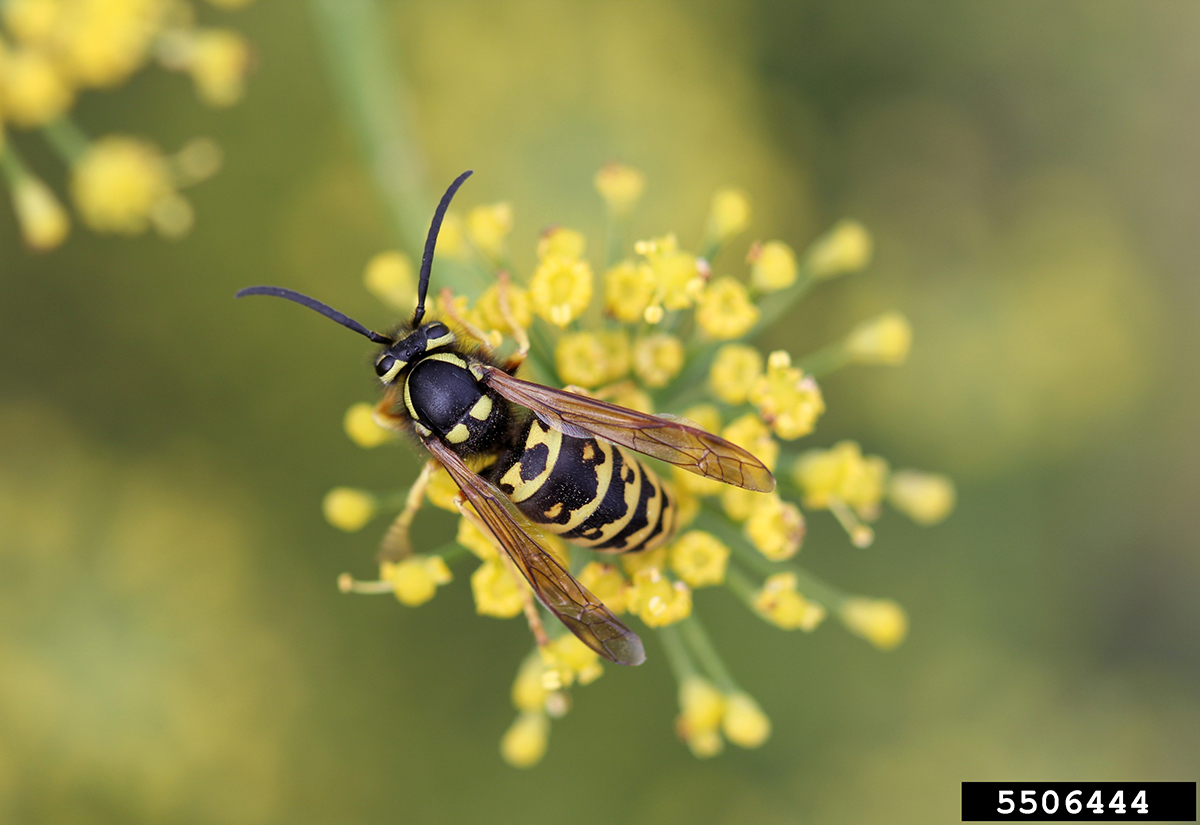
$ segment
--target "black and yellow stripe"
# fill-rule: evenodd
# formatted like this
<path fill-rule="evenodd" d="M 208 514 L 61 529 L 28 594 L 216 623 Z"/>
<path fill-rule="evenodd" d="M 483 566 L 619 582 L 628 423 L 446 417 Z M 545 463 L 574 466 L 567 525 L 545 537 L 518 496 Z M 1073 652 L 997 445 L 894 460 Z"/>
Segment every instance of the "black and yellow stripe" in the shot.
<path fill-rule="evenodd" d="M 672 536 L 676 512 L 672 498 L 657 475 L 625 449 L 594 438 L 575 438 L 550 428 L 534 418 L 518 442 L 520 446 L 504 457 L 492 472 L 492 478 L 530 521 L 572 543 L 606 552 L 631 552 L 653 549 Z"/>

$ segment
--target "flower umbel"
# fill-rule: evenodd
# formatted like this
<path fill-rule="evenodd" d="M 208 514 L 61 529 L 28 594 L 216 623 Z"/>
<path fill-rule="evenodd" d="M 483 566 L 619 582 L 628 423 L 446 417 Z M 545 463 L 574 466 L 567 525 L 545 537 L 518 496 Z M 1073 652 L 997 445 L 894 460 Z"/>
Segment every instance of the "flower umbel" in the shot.
<path fill-rule="evenodd" d="M 611 611 L 657 631 L 679 684 L 678 735 L 697 757 L 715 757 L 728 742 L 747 749 L 764 745 L 772 723 L 752 696 L 735 682 L 697 616 L 693 590 L 724 586 L 775 629 L 814 631 L 829 614 L 881 650 L 899 645 L 908 630 L 904 610 L 890 600 L 845 594 L 793 563 L 807 532 L 806 511 L 828 511 L 859 548 L 872 543 L 883 500 L 922 525 L 944 520 L 954 505 L 954 486 L 946 477 L 914 470 L 892 472 L 883 457 L 864 454 L 858 443 L 846 439 L 831 446 L 799 445 L 816 430 L 826 403 L 816 376 L 853 363 L 898 364 L 907 353 L 911 331 L 899 313 L 887 313 L 854 329 L 848 337 L 802 359 L 780 350 L 765 354 L 749 339 L 815 282 L 864 267 L 871 256 L 871 238 L 860 224 L 843 221 L 799 255 L 784 241 L 755 242 L 718 260 L 743 261 L 742 268 L 713 273 L 711 261 L 750 225 L 750 197 L 736 189 L 721 190 L 714 199 L 708 223 L 694 239 L 703 255 L 688 252 L 671 232 L 622 248 L 619 231 L 644 190 L 645 178 L 635 169 L 610 163 L 594 179 L 611 224 L 606 261 L 595 271 L 584 235 L 559 225 L 518 243 L 536 243 L 536 265 L 527 280 L 513 270 L 508 250 L 515 219 L 507 203 L 470 209 L 464 225 L 469 247 L 453 240 L 449 254 L 469 260 L 492 278 L 477 300 L 445 290 L 438 296 L 436 316 L 492 352 L 525 354 L 543 381 L 617 405 L 676 417 L 715 434 L 753 454 L 769 469 L 781 468 L 780 487 L 771 494 L 742 489 L 676 467 L 669 475 L 674 536 L 651 549 L 611 557 L 540 533 L 534 539 Z M 605 671 L 597 653 L 542 612 L 508 553 L 464 500 L 446 471 L 429 465 L 409 490 L 375 493 L 338 487 L 325 498 L 326 519 L 342 530 L 359 530 L 380 510 L 403 510 L 395 522 L 406 530 L 422 501 L 462 515 L 454 539 L 433 553 L 383 552 L 378 581 L 340 580 L 344 591 L 392 593 L 406 605 L 421 605 L 452 579 L 450 565 L 476 557 L 469 584 L 478 614 L 501 619 L 524 617 L 537 647 L 521 664 L 511 692 L 516 718 L 501 740 L 501 756 L 513 766 L 529 768 L 545 755 L 552 721 L 568 713 L 568 690 L 594 682 Z M 412 310 L 412 261 L 393 251 L 373 258 L 363 279 L 372 293 L 401 312 Z M 393 431 L 369 403 L 351 406 L 344 427 L 353 442 L 368 448 L 393 440 Z"/>

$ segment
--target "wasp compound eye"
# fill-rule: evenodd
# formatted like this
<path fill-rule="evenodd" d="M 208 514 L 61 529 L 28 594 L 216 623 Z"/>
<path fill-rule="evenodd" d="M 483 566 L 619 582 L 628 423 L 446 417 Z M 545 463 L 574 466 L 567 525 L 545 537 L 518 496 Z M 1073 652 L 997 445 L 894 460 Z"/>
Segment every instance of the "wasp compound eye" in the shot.
<path fill-rule="evenodd" d="M 439 322 L 436 322 L 429 325 L 426 330 L 429 339 L 435 339 L 440 338 L 448 334 L 449 330 L 445 325 Z"/>
<path fill-rule="evenodd" d="M 385 354 L 377 361 L 375 369 L 377 374 L 382 381 L 386 382 L 390 382 L 407 363 L 390 355 Z"/>

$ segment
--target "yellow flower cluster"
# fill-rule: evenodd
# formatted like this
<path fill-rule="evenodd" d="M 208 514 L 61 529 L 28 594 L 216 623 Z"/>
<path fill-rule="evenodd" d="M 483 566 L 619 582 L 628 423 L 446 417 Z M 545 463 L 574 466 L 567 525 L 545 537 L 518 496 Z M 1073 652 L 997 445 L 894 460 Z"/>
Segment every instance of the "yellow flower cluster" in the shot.
<path fill-rule="evenodd" d="M 770 737 L 771 727 L 769 719 L 752 697 L 739 690 L 723 693 L 709 681 L 700 676 L 690 675 L 681 682 L 679 690 L 680 713 L 676 721 L 676 732 L 687 744 L 694 755 L 700 758 L 708 758 L 719 754 L 723 750 L 724 738 L 743 748 L 758 748 Z"/>
<path fill-rule="evenodd" d="M 871 543 L 883 500 L 923 525 L 943 520 L 954 506 L 955 486 L 944 476 L 911 470 L 892 473 L 886 461 L 845 440 L 829 448 L 797 450 L 790 443 L 812 434 L 826 406 L 814 374 L 852 363 L 900 363 L 909 349 L 912 335 L 904 316 L 891 312 L 856 327 L 845 340 L 796 361 L 783 349 L 766 355 L 745 339 L 814 282 L 865 267 L 871 255 L 871 240 L 859 223 L 842 222 L 800 255 L 781 239 L 752 243 L 745 257 L 747 275 L 713 274 L 711 261 L 751 224 L 751 205 L 745 193 L 730 188 L 715 195 L 697 256 L 669 233 L 636 242 L 629 254 L 614 245 L 597 286 L 585 236 L 567 227 L 553 226 L 536 238 L 537 264 L 526 280 L 511 270 L 509 247 L 515 216 L 508 203 L 477 206 L 463 220 L 447 215 L 438 254 L 465 257 L 493 270 L 496 278 L 473 302 L 467 295 L 437 296 L 435 315 L 495 350 L 528 352 L 536 370 L 565 387 L 644 412 L 658 407 L 749 451 L 771 470 L 782 464 L 789 472 L 775 493 L 750 492 L 673 467 L 669 488 L 675 503 L 676 535 L 658 548 L 609 558 L 541 533 L 537 540 L 614 614 L 660 630 L 680 686 L 678 733 L 697 756 L 715 756 L 727 741 L 746 747 L 759 747 L 770 735 L 770 722 L 756 702 L 733 684 L 694 614 L 693 590 L 725 585 L 762 619 L 782 629 L 814 631 L 830 612 L 856 634 L 885 650 L 899 644 L 908 629 L 905 613 L 892 601 L 843 595 L 793 564 L 807 531 L 796 497 L 810 510 L 829 510 L 859 547 Z M 504 619 L 527 617 L 539 646 L 521 665 L 511 691 L 516 717 L 500 741 L 501 756 L 512 766 L 528 768 L 545 756 L 552 720 L 568 711 L 567 689 L 594 681 L 604 670 L 596 653 L 537 610 L 533 593 L 496 540 L 472 517 L 459 518 L 455 543 L 479 560 L 469 581 L 477 614 Z M 379 582 L 342 581 L 344 590 L 393 593 L 407 604 L 420 604 L 451 578 L 442 557 L 412 555 L 382 563 Z M 404 314 L 413 309 L 414 265 L 404 254 L 394 250 L 372 258 L 363 276 L 368 291 Z M 630 167 L 610 163 L 594 179 L 614 230 L 620 230 L 644 191 L 645 176 Z M 342 530 L 360 530 L 382 505 L 405 496 L 336 488 L 325 499 L 326 518 Z M 406 497 L 455 513 L 465 506 L 451 477 L 441 468 L 423 474 Z M 353 442 L 367 448 L 395 440 L 395 432 L 377 422 L 373 405 L 359 403 L 348 410 L 343 426 Z M 603 307 L 592 307 L 598 289 Z"/>
<path fill-rule="evenodd" d="M 184 0 L 6 0 L 0 7 L 0 121 L 22 129 L 40 129 L 69 168 L 69 191 L 81 221 L 95 232 L 136 235 L 152 227 L 166 237 L 180 237 L 192 227 L 192 208 L 177 190 L 212 175 L 220 159 L 210 142 L 192 143 L 172 158 L 148 141 L 116 134 L 91 142 L 70 119 L 69 112 L 81 93 L 120 86 L 152 59 L 168 70 L 189 74 L 203 103 L 221 107 L 240 101 L 251 61 L 249 45 L 241 35 L 231 30 L 196 26 L 191 6 Z M 61 244 L 68 234 L 70 218 L 54 193 L 26 166 L 0 129 L 1 160 L 23 236 L 30 249 L 45 250 Z M 222 2 L 225 7 L 245 4 Z"/>

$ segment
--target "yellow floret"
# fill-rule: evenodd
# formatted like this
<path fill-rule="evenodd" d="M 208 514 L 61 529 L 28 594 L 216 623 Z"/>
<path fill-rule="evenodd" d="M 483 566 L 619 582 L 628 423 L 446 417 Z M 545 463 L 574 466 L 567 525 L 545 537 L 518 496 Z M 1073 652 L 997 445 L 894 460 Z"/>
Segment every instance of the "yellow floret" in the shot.
<path fill-rule="evenodd" d="M 626 595 L 626 582 L 619 569 L 614 565 L 593 561 L 585 566 L 577 577 L 580 583 L 602 602 L 612 613 L 619 615 L 627 610 Z"/>
<path fill-rule="evenodd" d="M 604 276 L 605 308 L 610 315 L 625 323 L 636 323 L 642 321 L 655 296 L 656 284 L 652 268 L 647 264 L 630 261 L 623 261 L 607 271 Z"/>
<path fill-rule="evenodd" d="M 747 694 L 739 691 L 726 696 L 722 725 L 722 729 L 727 739 L 742 748 L 758 748 L 770 737 L 771 727 L 769 719 L 755 700 Z"/>
<path fill-rule="evenodd" d="M 725 709 L 725 697 L 710 681 L 698 676 L 689 676 L 680 685 L 678 698 L 681 711 L 681 725 L 688 734 L 695 734 L 706 731 L 714 731 L 720 728 Z"/>
<path fill-rule="evenodd" d="M 870 261 L 872 253 L 872 239 L 863 225 L 854 220 L 843 220 L 815 242 L 808 252 L 808 265 L 814 277 L 827 278 L 863 269 Z"/>
<path fill-rule="evenodd" d="M 476 207 L 469 211 L 466 220 L 466 233 L 472 244 L 484 255 L 494 261 L 503 257 L 506 247 L 506 240 L 513 226 L 513 210 L 509 203 L 502 202 L 495 204 Z"/>
<path fill-rule="evenodd" d="M 543 676 L 546 668 L 541 656 L 535 654 L 526 657 L 522 664 L 514 681 L 511 693 L 512 703 L 517 710 L 531 712 L 542 711 L 545 707 L 547 697 L 549 693 L 545 686 Z"/>
<path fill-rule="evenodd" d="M 225 107 L 233 105 L 243 97 L 245 88 L 244 82 L 251 60 L 250 46 L 244 37 L 235 31 L 218 29 L 207 29 L 197 32 L 192 45 L 188 69 L 201 99 L 210 106 Z"/>
<path fill-rule="evenodd" d="M 747 520 L 744 529 L 745 536 L 757 550 L 770 560 L 781 561 L 794 556 L 799 549 L 804 538 L 806 527 L 803 516 L 798 508 L 790 502 L 783 502 L 778 495 L 773 494 L 762 498 Z"/>
<path fill-rule="evenodd" d="M 769 359 L 767 373 L 756 380 L 749 394 L 749 399 L 758 409 L 764 421 L 770 424 L 776 435 L 786 440 L 793 440 L 813 432 L 817 418 L 825 411 L 825 404 L 819 387 L 814 379 L 791 365 L 790 358 L 785 351 L 780 350 L 772 353 Z"/>
<path fill-rule="evenodd" d="M 151 42 L 158 33 L 170 5 L 162 0 L 76 0 L 65 7 L 54 37 L 56 53 L 69 75 L 83 85 L 97 87 L 110 87 L 120 84 L 145 62 Z"/>
<path fill-rule="evenodd" d="M 444 468 L 439 466 L 431 476 L 425 492 L 429 502 L 438 508 L 452 512 L 459 512 L 454 502 L 459 492 L 459 488 Z"/>
<path fill-rule="evenodd" d="M 772 292 L 791 286 L 797 279 L 798 267 L 794 251 L 786 244 L 780 241 L 770 241 L 765 244 L 752 246 L 748 260 L 751 264 L 751 283 L 757 289 L 764 292 Z"/>
<path fill-rule="evenodd" d="M 620 378 L 628 372 L 630 360 L 628 340 L 623 332 L 599 333 L 582 332 L 563 335 L 555 346 L 555 361 L 558 374 L 565 384 L 571 384 L 590 389 Z"/>
<path fill-rule="evenodd" d="M 748 345 L 735 343 L 722 345 L 718 350 L 710 371 L 708 385 L 711 391 L 720 399 L 732 405 L 740 405 L 746 401 L 752 388 L 756 385 L 762 372 L 764 359 L 757 349 Z"/>
<path fill-rule="evenodd" d="M 94 142 L 73 168 L 72 189 L 75 202 L 85 223 L 95 231 L 125 234 L 137 234 L 145 231 L 155 211 L 173 195 L 173 184 L 167 162 L 157 148 L 141 140 L 120 136 L 109 136 Z"/>
<path fill-rule="evenodd" d="M 346 412 L 343 419 L 343 428 L 348 437 L 357 445 L 364 448 L 372 448 L 394 440 L 396 435 L 392 430 L 379 426 L 374 416 L 375 406 L 365 402 L 352 405 Z"/>
<path fill-rule="evenodd" d="M 723 438 L 748 451 L 760 460 L 770 470 L 774 470 L 779 452 L 779 445 L 771 437 L 771 431 L 755 414 L 747 413 L 730 423 L 720 432 Z"/>
<path fill-rule="evenodd" d="M 741 337 L 752 329 L 760 317 L 760 310 L 751 302 L 745 285 L 731 277 L 726 276 L 712 280 L 700 295 L 695 317 L 698 325 L 708 337 L 717 340 L 728 340 Z"/>
<path fill-rule="evenodd" d="M 892 649 L 903 641 L 907 633 L 907 617 L 902 607 L 893 601 L 863 598 L 849 598 L 840 608 L 840 616 L 844 624 L 854 633 L 866 639 L 882 651 Z"/>
<path fill-rule="evenodd" d="M 489 535 L 485 535 L 470 519 L 464 517 L 459 520 L 455 541 L 460 545 L 468 550 L 482 561 L 499 560 L 498 551 Z"/>
<path fill-rule="evenodd" d="M 668 559 L 668 552 L 666 546 L 661 546 L 653 550 L 621 554 L 619 558 L 622 568 L 627 576 L 631 578 L 640 571 L 652 569 L 661 571 L 666 567 Z"/>
<path fill-rule="evenodd" d="M 0 74 L 3 94 L 5 117 L 19 126 L 30 128 L 46 124 L 60 117 L 70 108 L 74 98 L 74 92 L 69 82 L 63 77 L 49 57 L 40 50 L 28 48 L 16 48 L 6 53 L 3 58 L 3 70 Z"/>
<path fill-rule="evenodd" d="M 411 313 L 416 304 L 416 274 L 412 263 L 408 256 L 399 251 L 390 250 L 376 254 L 366 265 L 363 276 L 364 284 L 369 292 L 392 308 Z"/>
<path fill-rule="evenodd" d="M 70 223 L 67 212 L 49 187 L 38 178 L 25 173 L 14 184 L 12 195 L 14 209 L 23 240 L 34 251 L 48 250 L 59 246 L 69 233 Z"/>
<path fill-rule="evenodd" d="M 348 487 L 337 487 L 330 490 L 323 499 L 322 509 L 327 522 L 343 531 L 354 532 L 362 528 L 375 514 L 378 504 L 376 498 L 368 492 Z"/>
<path fill-rule="evenodd" d="M 956 497 L 955 485 L 951 479 L 943 475 L 910 470 L 893 473 L 888 482 L 887 497 L 892 506 L 904 513 L 919 524 L 932 525 L 944 520 L 954 508 Z"/>
<path fill-rule="evenodd" d="M 653 388 L 665 386 L 679 373 L 683 366 L 685 354 L 683 344 L 677 337 L 667 334 L 655 334 L 638 340 L 633 349 L 633 365 L 635 374 L 645 386 Z"/>
<path fill-rule="evenodd" d="M 723 484 L 720 490 L 722 509 L 729 518 L 736 522 L 743 522 L 747 520 L 770 494 L 748 490 Z"/>
<path fill-rule="evenodd" d="M 438 586 L 450 582 L 452 578 L 451 571 L 440 556 L 413 555 L 397 563 L 382 562 L 380 568 L 380 580 L 392 585 L 393 591 L 397 599 L 405 605 L 413 607 L 418 606 L 432 599 Z"/>
<path fill-rule="evenodd" d="M 682 417 L 701 429 L 711 433 L 716 433 L 720 431 L 722 424 L 720 412 L 715 405 L 708 403 L 700 403 L 687 408 L 683 411 Z"/>
<path fill-rule="evenodd" d="M 539 238 L 536 249 L 538 259 L 540 260 L 552 255 L 578 259 L 583 257 L 586 247 L 586 240 L 582 233 L 574 230 L 558 226 L 552 226 L 544 231 Z"/>
<path fill-rule="evenodd" d="M 749 198 L 744 191 L 736 189 L 722 189 L 715 194 L 712 201 L 708 222 L 708 235 L 716 241 L 723 242 L 745 230 L 749 224 L 751 216 L 751 208 Z"/>
<path fill-rule="evenodd" d="M 762 617 L 779 627 L 786 630 L 799 629 L 810 632 L 816 628 L 824 618 L 826 614 L 824 607 L 803 597 L 797 590 L 797 578 L 794 573 L 786 572 L 772 575 L 766 579 L 762 587 L 754 596 L 753 605 Z"/>
<path fill-rule="evenodd" d="M 645 185 L 644 175 L 638 169 L 616 162 L 609 162 L 597 172 L 594 179 L 595 188 L 614 215 L 622 216 L 628 213 L 641 198 Z"/>
<path fill-rule="evenodd" d="M 854 508 L 861 518 L 872 519 L 877 516 L 887 474 L 887 462 L 876 456 L 864 457 L 858 444 L 848 440 L 840 442 L 827 450 L 813 450 L 800 454 L 793 468 L 793 477 L 804 492 L 803 504 L 808 508 L 827 509 L 834 502 L 842 502 Z"/>
<path fill-rule="evenodd" d="M 647 626 L 658 627 L 671 624 L 688 617 L 692 609 L 692 596 L 690 588 L 683 582 L 671 583 L 657 568 L 649 568 L 635 572 L 628 594 L 628 607 L 631 613 L 637 614 Z"/>
<path fill-rule="evenodd" d="M 505 318 L 500 306 L 500 284 L 496 283 L 491 285 L 479 298 L 476 309 L 484 326 L 488 329 L 493 329 L 505 334 L 510 334 L 514 331 Z M 531 302 L 528 290 L 511 283 L 506 288 L 509 315 L 515 323 L 523 329 L 527 329 L 531 326 L 533 318 Z"/>
<path fill-rule="evenodd" d="M 907 358 L 912 342 L 912 327 L 904 315 L 895 311 L 889 311 L 856 327 L 851 331 L 844 344 L 847 357 L 852 363 L 894 365 L 903 363 Z"/>
<path fill-rule="evenodd" d="M 635 251 L 646 259 L 654 278 L 657 303 L 646 309 L 645 318 L 649 323 L 656 323 L 662 319 L 661 311 L 651 314 L 650 310 L 660 302 L 669 310 L 689 308 L 703 289 L 704 283 L 699 261 L 693 254 L 679 250 L 677 240 L 673 233 L 665 236 L 635 243 Z"/>
<path fill-rule="evenodd" d="M 589 264 L 583 260 L 551 254 L 540 262 L 530 282 L 529 288 L 534 311 L 546 321 L 561 328 L 580 316 L 590 303 L 593 289 L 593 275 Z"/>
<path fill-rule="evenodd" d="M 521 614 L 523 607 L 523 599 L 518 586 L 507 566 L 497 553 L 483 563 L 471 575 L 471 586 L 478 614 L 502 618 L 511 618 Z M 460 537 L 459 544 L 464 543 Z"/>
<path fill-rule="evenodd" d="M 558 673 L 552 680 L 556 681 L 563 687 L 569 687 L 576 682 L 582 685 L 590 684 L 603 673 L 603 668 L 599 661 L 599 655 L 572 634 L 564 633 L 541 650 L 542 655 Z"/>
<path fill-rule="evenodd" d="M 17 40 L 27 44 L 43 44 L 51 35 L 60 17 L 61 0 L 7 0 L 0 8 L 6 28 Z"/>
<path fill-rule="evenodd" d="M 509 765 L 519 768 L 529 768 L 541 761 L 547 748 L 550 725 L 549 720 L 543 712 L 525 712 L 520 714 L 502 738 L 500 748 L 502 757 Z"/>
<path fill-rule="evenodd" d="M 723 583 L 730 550 L 724 543 L 709 533 L 694 529 L 682 535 L 671 544 L 669 550 L 671 567 L 683 581 L 693 588 Z"/>

